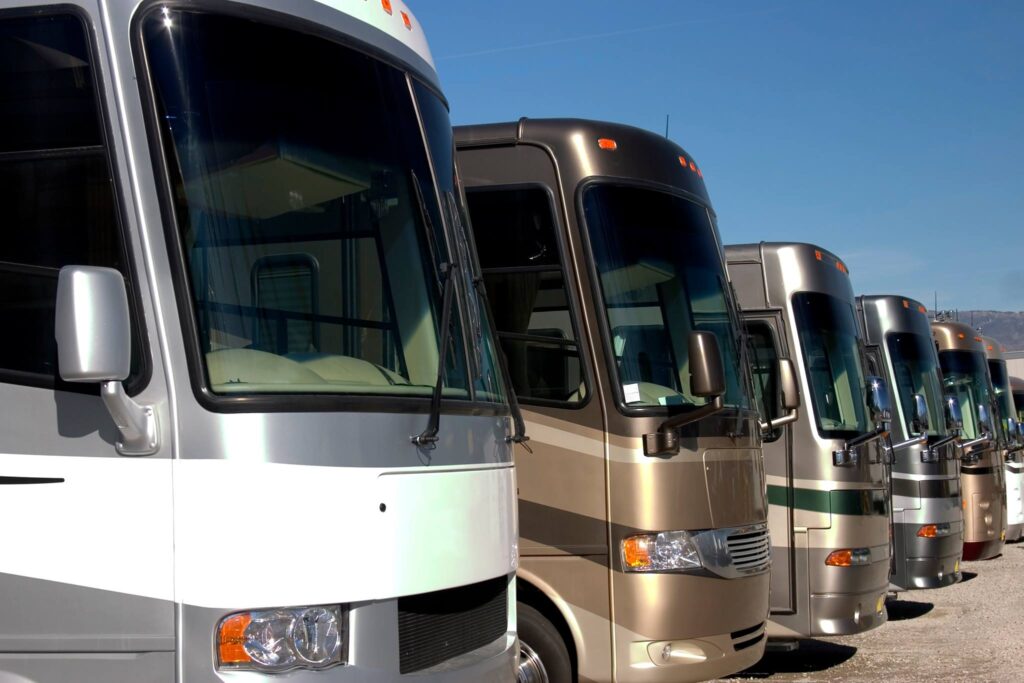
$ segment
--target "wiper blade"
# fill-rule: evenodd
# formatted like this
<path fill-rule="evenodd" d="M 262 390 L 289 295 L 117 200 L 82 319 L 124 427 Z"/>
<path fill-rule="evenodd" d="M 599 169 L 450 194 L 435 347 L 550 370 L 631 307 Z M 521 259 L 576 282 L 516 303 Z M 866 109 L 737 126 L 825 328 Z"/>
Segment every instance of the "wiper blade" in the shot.
<path fill-rule="evenodd" d="M 448 348 L 450 344 L 451 330 L 451 318 L 454 296 L 454 271 L 459 265 L 454 263 L 442 263 L 440 268 L 443 284 L 441 336 L 438 357 L 438 372 L 431 399 L 430 414 L 426 428 L 418 435 L 411 437 L 411 443 L 426 449 L 434 449 L 438 440 L 440 413 L 446 362 Z"/>

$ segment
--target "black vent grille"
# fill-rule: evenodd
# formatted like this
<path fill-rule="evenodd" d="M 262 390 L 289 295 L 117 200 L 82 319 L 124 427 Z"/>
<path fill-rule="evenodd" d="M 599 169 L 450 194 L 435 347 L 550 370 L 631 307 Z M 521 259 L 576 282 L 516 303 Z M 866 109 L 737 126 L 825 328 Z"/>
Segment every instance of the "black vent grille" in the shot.
<path fill-rule="evenodd" d="M 739 631 L 731 633 L 731 637 L 734 649 L 737 652 L 753 646 L 759 643 L 765 636 L 765 621 L 761 623 Z"/>
<path fill-rule="evenodd" d="M 398 602 L 398 617 L 400 660 L 400 673 L 405 674 L 427 669 L 493 642 L 507 632 L 507 576 L 467 586 L 402 598 Z"/>

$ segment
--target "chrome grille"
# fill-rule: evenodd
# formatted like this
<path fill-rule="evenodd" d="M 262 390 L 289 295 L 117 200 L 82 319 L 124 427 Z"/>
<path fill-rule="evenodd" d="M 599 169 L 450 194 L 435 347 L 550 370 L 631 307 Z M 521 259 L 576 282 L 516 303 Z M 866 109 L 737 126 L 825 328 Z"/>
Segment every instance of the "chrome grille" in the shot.
<path fill-rule="evenodd" d="M 766 527 L 748 528 L 732 534 L 727 538 L 726 543 L 733 565 L 738 572 L 747 574 L 760 572 L 768 569 L 770 562 L 770 537 Z"/>

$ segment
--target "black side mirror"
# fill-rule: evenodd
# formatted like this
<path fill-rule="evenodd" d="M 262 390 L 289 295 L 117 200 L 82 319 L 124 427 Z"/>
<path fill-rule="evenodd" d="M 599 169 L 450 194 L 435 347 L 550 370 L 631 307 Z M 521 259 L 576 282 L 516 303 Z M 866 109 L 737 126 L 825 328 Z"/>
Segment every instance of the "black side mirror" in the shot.
<path fill-rule="evenodd" d="M 690 387 L 692 395 L 703 398 L 714 398 L 725 394 L 725 372 L 717 337 L 710 331 L 692 331 L 688 339 L 688 353 L 690 376 Z"/>
<path fill-rule="evenodd" d="M 873 421 L 876 425 L 888 422 L 891 418 L 891 403 L 888 388 L 885 382 L 882 378 L 875 376 L 867 376 L 866 386 L 867 404 Z"/>
<path fill-rule="evenodd" d="M 800 405 L 800 401 L 795 371 L 792 361 L 787 358 L 780 358 L 778 365 L 778 373 L 781 408 L 786 411 L 792 411 L 797 409 Z"/>
<path fill-rule="evenodd" d="M 918 434 L 926 433 L 929 428 L 929 415 L 927 402 L 925 396 L 921 394 L 913 394 L 912 399 L 913 406 L 912 424 L 911 426 L 913 433 Z"/>

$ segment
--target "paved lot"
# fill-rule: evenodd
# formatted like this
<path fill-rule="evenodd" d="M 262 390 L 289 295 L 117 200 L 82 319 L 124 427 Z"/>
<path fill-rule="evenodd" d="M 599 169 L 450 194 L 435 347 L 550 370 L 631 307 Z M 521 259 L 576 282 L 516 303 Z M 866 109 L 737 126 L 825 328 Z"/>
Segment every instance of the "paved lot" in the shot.
<path fill-rule="evenodd" d="M 1002 556 L 990 561 L 963 563 L 964 580 L 952 587 L 903 593 L 888 602 L 889 622 L 880 628 L 858 636 L 802 641 L 799 650 L 787 653 L 770 653 L 755 666 L 728 680 L 819 681 L 995 681 L 1024 682 L 1024 543 L 1006 545 Z"/>

